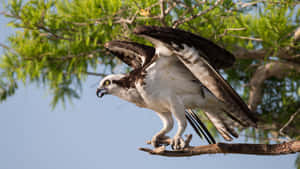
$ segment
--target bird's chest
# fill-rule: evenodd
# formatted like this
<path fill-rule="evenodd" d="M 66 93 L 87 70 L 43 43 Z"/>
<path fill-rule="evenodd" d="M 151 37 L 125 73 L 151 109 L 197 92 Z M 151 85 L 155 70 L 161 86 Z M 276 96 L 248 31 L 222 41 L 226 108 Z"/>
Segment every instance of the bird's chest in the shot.
<path fill-rule="evenodd" d="M 149 108 L 159 112 L 164 112 L 169 111 L 169 105 L 168 101 L 172 94 L 172 89 L 168 87 L 167 83 L 169 83 L 169 81 L 167 78 L 168 71 L 162 70 L 163 69 L 161 64 L 153 64 L 146 70 L 146 74 L 143 80 L 143 84 L 142 82 L 137 82 L 136 86 L 139 92 L 143 98 L 145 102 Z"/>

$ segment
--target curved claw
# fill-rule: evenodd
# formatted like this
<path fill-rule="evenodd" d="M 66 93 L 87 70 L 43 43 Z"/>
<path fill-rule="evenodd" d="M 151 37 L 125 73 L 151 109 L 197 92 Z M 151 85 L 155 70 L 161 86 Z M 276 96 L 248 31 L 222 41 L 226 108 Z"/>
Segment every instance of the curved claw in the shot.
<path fill-rule="evenodd" d="M 171 144 L 171 148 L 174 150 L 181 150 L 185 148 L 186 146 L 186 144 L 182 137 L 178 136 L 176 136 L 172 139 Z"/>

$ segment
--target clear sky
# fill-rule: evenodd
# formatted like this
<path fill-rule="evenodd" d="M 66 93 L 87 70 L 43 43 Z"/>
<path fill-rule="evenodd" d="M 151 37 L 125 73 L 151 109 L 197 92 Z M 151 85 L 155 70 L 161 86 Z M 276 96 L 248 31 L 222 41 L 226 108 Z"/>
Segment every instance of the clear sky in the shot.
<path fill-rule="evenodd" d="M 172 158 L 157 156 L 153 156 L 138 150 L 139 147 L 150 147 L 145 145 L 145 141 L 151 138 L 161 127 L 161 122 L 155 113 L 149 110 L 138 108 L 134 105 L 121 100 L 119 98 L 111 96 L 106 96 L 102 99 L 98 99 L 95 94 L 97 83 L 101 80 L 97 77 L 90 76 L 83 85 L 83 91 L 80 100 L 74 100 L 73 105 L 68 104 L 65 110 L 60 105 L 52 112 L 50 104 L 52 96 L 44 87 L 39 87 L 35 84 L 29 84 L 25 87 L 21 85 L 14 96 L 8 98 L 4 103 L 0 104 L 0 169 L 106 169 L 108 168 L 115 169 L 119 168 L 144 169 L 221 169 L 294 169 L 294 162 L 297 155 L 271 156 L 229 155 L 207 155 L 179 158 Z M 6 36 L 13 32 L 10 28 L 6 27 L 7 20 L 0 15 L 0 43 L 5 43 Z M 186 132 L 194 134 L 193 145 L 207 144 L 198 138 L 189 126 Z M 243 138 L 234 142 L 244 142 Z M 0 12 L 4 9 L 0 6 Z"/>

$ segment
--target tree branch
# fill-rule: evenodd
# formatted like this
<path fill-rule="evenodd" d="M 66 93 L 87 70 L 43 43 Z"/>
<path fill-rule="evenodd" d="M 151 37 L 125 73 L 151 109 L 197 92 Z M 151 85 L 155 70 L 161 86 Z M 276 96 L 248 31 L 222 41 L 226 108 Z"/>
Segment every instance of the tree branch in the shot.
<path fill-rule="evenodd" d="M 250 87 L 249 98 L 248 103 L 252 111 L 256 111 L 257 107 L 260 103 L 262 99 L 263 94 L 262 90 L 263 84 L 265 80 L 271 77 L 274 77 L 281 78 L 287 75 L 288 75 L 294 71 L 300 73 L 300 68 L 299 64 L 295 64 L 291 62 L 277 61 L 273 61 L 268 63 L 257 68 L 256 72 L 255 72 L 250 81 Z"/>
<path fill-rule="evenodd" d="M 232 37 L 241 39 L 246 40 L 250 40 L 260 42 L 264 41 L 263 40 L 259 38 L 250 37 L 242 36 L 235 35 L 231 34 L 227 34 L 227 36 L 231 36 Z"/>
<path fill-rule="evenodd" d="M 289 47 L 284 48 L 280 49 L 274 54 L 274 51 L 270 50 L 262 49 L 252 50 L 248 50 L 242 47 L 238 46 L 234 46 L 233 54 L 234 54 L 236 58 L 241 59 L 258 59 L 263 60 L 267 57 L 273 56 L 274 57 L 282 58 L 283 59 L 287 59 L 291 60 L 297 57 L 297 54 L 293 54 L 293 50 Z"/>
<path fill-rule="evenodd" d="M 72 41 L 74 40 L 70 38 L 66 38 L 62 36 L 58 35 L 53 31 L 46 27 L 42 25 L 36 25 L 36 28 L 43 30 L 48 33 L 52 36 L 54 40 L 67 40 Z"/>
<path fill-rule="evenodd" d="M 300 107 L 296 112 L 291 115 L 290 118 L 287 122 L 288 123 L 284 123 L 286 124 L 279 130 L 279 134 L 283 135 L 284 136 L 290 138 L 282 131 L 285 131 L 283 130 L 289 126 L 287 125 L 291 125 L 289 124 L 294 120 L 298 113 L 300 113 Z"/>
<path fill-rule="evenodd" d="M 10 49 L 7 45 L 0 43 L 0 47 L 7 49 Z"/>
<path fill-rule="evenodd" d="M 85 72 L 87 75 L 97 76 L 104 77 L 108 75 L 103 73 L 102 73 L 88 72 L 89 71 Z"/>
<path fill-rule="evenodd" d="M 176 28 L 179 26 L 179 25 L 192 20 L 207 13 L 212 10 L 220 4 L 223 3 L 223 0 L 217 0 L 211 7 L 203 11 L 201 11 L 194 15 L 192 15 L 189 17 L 183 18 L 183 19 L 181 18 L 173 22 L 173 26 L 171 27 Z"/>
<path fill-rule="evenodd" d="M 144 151 L 149 153 L 153 155 L 158 155 L 170 157 L 175 157 L 192 156 L 206 154 L 237 154 L 260 155 L 275 155 L 292 154 L 296 152 L 300 152 L 300 141 L 290 141 L 292 142 L 287 142 L 279 144 L 242 144 L 238 143 L 236 144 L 220 143 L 201 146 L 191 147 L 184 148 L 183 150 L 179 151 L 173 151 L 165 150 L 164 147 L 160 147 L 154 150 L 146 148 L 140 148 L 141 151 Z"/>
<path fill-rule="evenodd" d="M 248 50 L 244 48 L 239 46 L 235 46 L 233 51 L 233 55 L 234 54 L 236 58 L 241 59 L 264 59 L 267 55 L 267 51 L 263 49 L 255 50 Z"/>
<path fill-rule="evenodd" d="M 164 2 L 165 4 L 164 0 L 161 0 L 159 1 L 160 5 L 160 11 L 161 9 L 160 17 L 160 21 L 163 26 L 164 26 L 168 25 L 165 23 L 165 7 Z"/>
<path fill-rule="evenodd" d="M 257 6 L 257 4 L 262 3 L 270 3 L 274 5 L 279 4 L 286 4 L 293 5 L 297 5 L 300 3 L 298 2 L 293 2 L 295 3 L 280 1 L 274 1 L 262 0 L 258 0 L 260 1 L 246 2 L 247 3 L 243 2 L 238 2 L 237 4 L 241 6 L 240 8 L 245 8 L 251 6 Z"/>

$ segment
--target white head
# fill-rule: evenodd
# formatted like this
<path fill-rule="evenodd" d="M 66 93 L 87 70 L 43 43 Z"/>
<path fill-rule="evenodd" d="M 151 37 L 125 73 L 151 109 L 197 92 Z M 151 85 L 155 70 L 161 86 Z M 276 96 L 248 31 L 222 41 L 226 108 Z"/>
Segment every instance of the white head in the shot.
<path fill-rule="evenodd" d="M 114 96 L 119 96 L 120 92 L 123 88 L 117 84 L 116 83 L 115 81 L 122 79 L 125 75 L 123 74 L 112 74 L 107 76 L 101 80 L 97 88 L 96 95 L 101 98 L 102 97 L 107 94 L 116 95 Z"/>

